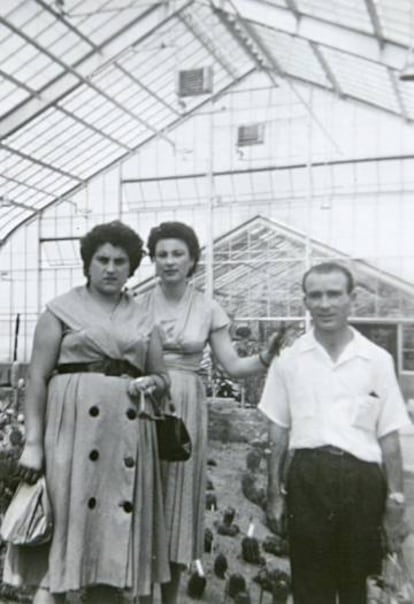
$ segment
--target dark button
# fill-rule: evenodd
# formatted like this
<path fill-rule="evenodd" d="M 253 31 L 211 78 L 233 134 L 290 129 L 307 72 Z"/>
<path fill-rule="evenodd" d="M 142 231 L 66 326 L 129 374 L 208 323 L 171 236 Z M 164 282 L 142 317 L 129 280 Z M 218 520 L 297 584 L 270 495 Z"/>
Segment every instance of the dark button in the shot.
<path fill-rule="evenodd" d="M 127 417 L 131 420 L 132 420 L 136 419 L 137 415 L 137 414 L 136 410 L 132 408 L 128 408 L 128 409 L 126 413 Z"/>
<path fill-rule="evenodd" d="M 89 414 L 93 417 L 95 417 L 99 415 L 99 408 L 96 406 L 91 406 L 89 410 Z"/>
<path fill-rule="evenodd" d="M 96 461 L 99 457 L 99 451 L 95 449 L 90 452 L 89 457 L 91 461 Z"/>
<path fill-rule="evenodd" d="M 125 501 L 122 505 L 123 508 L 126 513 L 131 513 L 133 509 L 133 506 L 131 502 L 129 501 Z"/>
<path fill-rule="evenodd" d="M 96 504 L 96 499 L 93 497 L 91 497 L 88 501 L 88 507 L 91 509 L 95 508 Z"/>
<path fill-rule="evenodd" d="M 130 456 L 129 456 L 124 459 L 124 463 L 126 467 L 130 468 L 134 467 L 135 463 L 133 458 Z"/>

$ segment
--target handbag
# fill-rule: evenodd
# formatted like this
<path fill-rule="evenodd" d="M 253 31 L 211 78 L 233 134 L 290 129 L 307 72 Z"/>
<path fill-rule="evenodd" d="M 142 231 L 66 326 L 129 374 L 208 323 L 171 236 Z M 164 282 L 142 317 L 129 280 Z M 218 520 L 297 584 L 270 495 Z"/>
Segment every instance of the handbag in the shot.
<path fill-rule="evenodd" d="M 139 417 L 154 420 L 156 425 L 159 458 L 164 461 L 175 462 L 186 461 L 191 457 L 192 449 L 192 443 L 190 435 L 182 418 L 176 415 L 173 404 L 167 395 L 170 410 L 169 414 L 162 410 L 162 403 L 151 394 L 146 396 L 141 390 L 139 397 L 138 413 Z"/>
<path fill-rule="evenodd" d="M 192 451 L 192 445 L 191 438 L 184 422 L 181 418 L 174 414 L 165 414 L 155 420 L 157 433 L 159 458 L 162 460 L 173 462 L 186 461 L 190 458 Z"/>
<path fill-rule="evenodd" d="M 3 540 L 15 545 L 31 546 L 46 543 L 51 539 L 53 530 L 52 511 L 48 495 L 44 476 L 42 476 L 33 485 L 23 482 L 19 484 L 13 497 L 6 511 L 1 524 L 0 534 Z"/>

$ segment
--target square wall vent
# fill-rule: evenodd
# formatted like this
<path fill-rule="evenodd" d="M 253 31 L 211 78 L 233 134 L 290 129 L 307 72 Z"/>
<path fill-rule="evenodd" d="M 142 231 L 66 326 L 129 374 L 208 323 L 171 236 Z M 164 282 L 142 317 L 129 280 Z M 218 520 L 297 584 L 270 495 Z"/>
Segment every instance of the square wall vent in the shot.
<path fill-rule="evenodd" d="M 248 146 L 252 145 L 263 144 L 264 140 L 264 123 L 257 123 L 255 124 L 243 125 L 238 127 L 237 142 L 237 146 Z"/>
<path fill-rule="evenodd" d="M 178 78 L 178 96 L 183 97 L 199 95 L 213 93 L 213 71 L 212 67 L 204 67 L 195 69 L 179 71 Z"/>

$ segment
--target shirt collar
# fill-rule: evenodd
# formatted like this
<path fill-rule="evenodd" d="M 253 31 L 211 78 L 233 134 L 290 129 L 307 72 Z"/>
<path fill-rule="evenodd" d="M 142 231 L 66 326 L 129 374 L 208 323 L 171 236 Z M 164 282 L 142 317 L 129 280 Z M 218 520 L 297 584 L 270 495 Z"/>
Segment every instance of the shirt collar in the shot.
<path fill-rule="evenodd" d="M 350 326 L 353 333 L 353 338 L 347 345 L 341 355 L 340 361 L 357 356 L 367 359 L 372 359 L 372 353 L 371 342 L 366 338 L 357 330 Z M 314 333 L 314 329 L 312 329 L 302 337 L 299 346 L 300 352 L 307 352 L 321 347 L 320 343 L 316 340 Z"/>

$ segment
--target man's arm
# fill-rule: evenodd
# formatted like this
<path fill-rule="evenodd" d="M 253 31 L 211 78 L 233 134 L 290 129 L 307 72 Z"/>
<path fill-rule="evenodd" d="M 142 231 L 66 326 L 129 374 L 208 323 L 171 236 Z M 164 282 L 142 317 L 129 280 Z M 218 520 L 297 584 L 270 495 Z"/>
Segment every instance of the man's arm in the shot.
<path fill-rule="evenodd" d="M 268 480 L 267 503 L 266 515 L 269 528 L 274 532 L 282 536 L 286 535 L 286 520 L 284 516 L 285 510 L 284 494 L 285 494 L 283 481 L 284 479 L 284 469 L 287 457 L 289 430 L 269 421 L 269 444 L 270 452 L 268 458 Z"/>
<path fill-rule="evenodd" d="M 403 470 L 402 457 L 398 431 L 393 431 L 380 438 L 379 443 L 382 452 L 383 466 L 387 484 L 387 495 L 384 516 L 384 528 L 387 548 L 392 552 L 397 551 L 409 531 L 405 519 L 405 503 L 403 499 Z"/>

